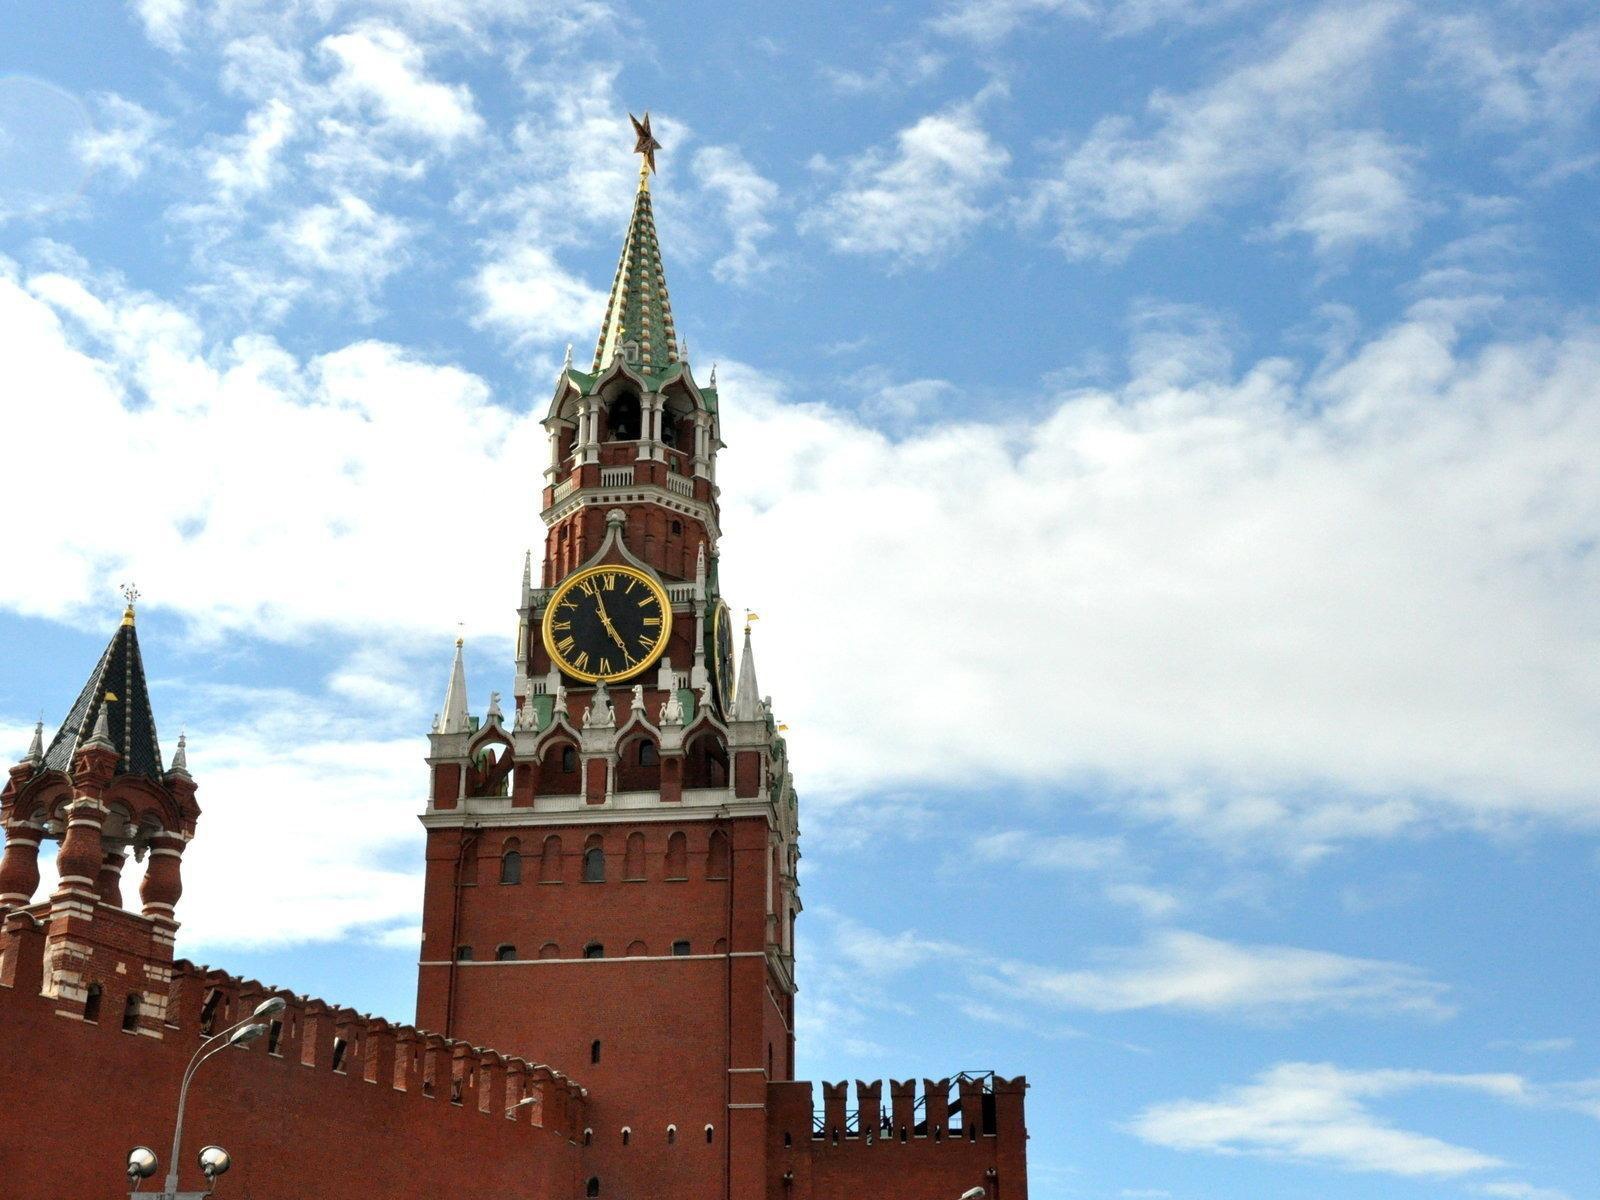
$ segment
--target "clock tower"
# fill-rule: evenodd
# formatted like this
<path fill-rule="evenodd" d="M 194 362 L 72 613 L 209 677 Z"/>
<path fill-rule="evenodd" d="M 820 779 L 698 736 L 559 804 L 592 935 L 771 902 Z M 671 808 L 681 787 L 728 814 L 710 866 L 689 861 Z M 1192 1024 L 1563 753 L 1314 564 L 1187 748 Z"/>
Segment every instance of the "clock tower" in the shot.
<path fill-rule="evenodd" d="M 593 359 L 586 371 L 566 362 L 543 423 L 548 435 L 541 517 L 545 528 L 542 563 L 525 562 L 518 614 L 511 706 L 494 693 L 482 718 L 470 713 L 460 644 L 430 742 L 426 872 L 417 1020 L 419 1027 L 526 1058 L 588 1090 L 580 1195 L 755 1198 L 767 1194 L 768 1084 L 793 1080 L 794 922 L 799 910 L 797 808 L 783 740 L 757 684 L 748 622 L 736 666 L 734 625 L 718 579 L 719 400 L 714 374 L 701 385 L 678 344 L 652 212 L 650 177 L 657 148 L 647 118 L 634 124 L 643 157 L 635 203 Z"/>

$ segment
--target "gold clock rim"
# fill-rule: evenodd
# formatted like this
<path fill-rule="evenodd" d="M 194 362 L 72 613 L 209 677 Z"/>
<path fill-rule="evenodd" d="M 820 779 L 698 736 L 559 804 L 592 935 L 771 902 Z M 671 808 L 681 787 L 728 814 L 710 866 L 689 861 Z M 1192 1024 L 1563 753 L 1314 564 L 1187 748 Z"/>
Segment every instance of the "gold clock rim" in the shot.
<path fill-rule="evenodd" d="M 621 564 L 606 564 L 583 569 L 565 578 L 551 594 L 541 618 L 541 638 L 548 655 L 562 672 L 578 680 L 589 683 L 604 681 L 608 684 L 630 678 L 649 668 L 664 652 L 671 633 L 673 618 L 670 598 L 664 586 L 651 576 L 635 567 Z M 551 628 L 556 607 L 565 594 L 586 579 L 606 573 L 626 575 L 641 582 L 654 593 L 663 613 L 663 624 L 657 640 L 637 667 L 609 674 L 587 672 L 574 667 L 555 647 Z"/>
<path fill-rule="evenodd" d="M 720 649 L 720 636 L 723 621 L 731 619 L 731 610 L 725 600 L 719 597 L 713 613 L 712 646 L 714 656 Z M 727 693 L 732 690 L 728 682 L 721 678 L 721 672 L 714 663 L 713 669 L 717 671 L 718 695 L 724 716 L 732 709 L 733 697 Z M 730 674 L 732 673 L 730 654 Z"/>

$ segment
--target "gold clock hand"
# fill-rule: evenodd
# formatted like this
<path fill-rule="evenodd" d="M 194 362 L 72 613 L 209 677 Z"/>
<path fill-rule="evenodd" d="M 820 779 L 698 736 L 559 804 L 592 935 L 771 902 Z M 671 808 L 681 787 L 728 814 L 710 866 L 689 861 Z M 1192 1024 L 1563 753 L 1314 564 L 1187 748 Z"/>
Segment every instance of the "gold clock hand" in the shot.
<path fill-rule="evenodd" d="M 614 627 L 604 606 L 603 600 L 600 596 L 597 589 L 595 595 L 598 611 L 604 626 L 612 638 L 624 652 L 626 656 L 627 646 Z"/>

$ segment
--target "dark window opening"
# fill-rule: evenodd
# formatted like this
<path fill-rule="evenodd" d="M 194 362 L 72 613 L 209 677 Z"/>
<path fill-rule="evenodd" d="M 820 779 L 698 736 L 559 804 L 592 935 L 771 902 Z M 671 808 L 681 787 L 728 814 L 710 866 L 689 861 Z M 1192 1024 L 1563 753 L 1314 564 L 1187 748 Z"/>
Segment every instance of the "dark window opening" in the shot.
<path fill-rule="evenodd" d="M 791 1148 L 793 1143 L 792 1137 L 792 1133 L 788 1132 L 785 1132 L 784 1137 L 784 1146 L 787 1148 Z"/>
<path fill-rule="evenodd" d="M 672 954 L 675 956 L 688 956 L 691 952 L 691 944 L 689 940 L 677 940 L 672 943 Z"/>
<path fill-rule="evenodd" d="M 583 862 L 583 882 L 605 882 L 605 860 L 603 850 L 598 847 L 590 847 L 585 852 Z"/>
<path fill-rule="evenodd" d="M 450 1102 L 455 1105 L 461 1105 L 463 1102 L 463 1087 L 462 1080 L 458 1078 L 451 1081 Z"/>
<path fill-rule="evenodd" d="M 604 948 L 602 943 L 590 943 L 584 947 L 583 956 L 587 959 L 600 959 L 604 957 Z"/>
<path fill-rule="evenodd" d="M 659 762 L 659 756 L 655 744 L 649 741 L 643 741 L 639 744 L 638 759 L 639 766 L 653 766 Z"/>
<path fill-rule="evenodd" d="M 98 1022 L 100 1015 L 102 992 L 100 984 L 90 984 L 86 991 L 83 1009 L 83 1020 L 93 1023 Z"/>
<path fill-rule="evenodd" d="M 473 960 L 473 951 L 471 945 L 461 945 L 456 948 L 456 960 L 462 962 L 468 962 Z"/>
<path fill-rule="evenodd" d="M 577 771 L 577 754 L 575 748 L 567 746 L 562 749 L 561 760 L 561 772 L 566 773 Z"/>
<path fill-rule="evenodd" d="M 682 531 L 682 522 L 675 520 L 671 522 L 671 533 L 674 535 L 681 535 Z"/>
<path fill-rule="evenodd" d="M 592 1128 L 586 1128 L 583 1133 L 583 1143 L 586 1147 L 592 1144 L 593 1134 Z"/>
<path fill-rule="evenodd" d="M 667 1143 L 671 1145 L 675 1144 L 676 1136 L 676 1130 L 675 1126 L 669 1126 L 667 1132 Z"/>
<path fill-rule="evenodd" d="M 591 1046 L 591 1064 L 600 1064 L 601 1058 L 602 1044 L 600 1040 L 594 1040 Z"/>
<path fill-rule="evenodd" d="M 662 441 L 666 446 L 674 448 L 678 445 L 678 422 L 670 413 L 662 412 Z"/>
<path fill-rule="evenodd" d="M 587 1182 L 585 1195 L 588 1197 L 600 1197 L 600 1183 L 597 1177 L 591 1177 Z"/>
<path fill-rule="evenodd" d="M 516 959 L 516 949 L 514 945 L 508 944 L 502 944 L 497 947 L 495 954 L 496 961 L 512 961 Z"/>
<path fill-rule="evenodd" d="M 274 1020 L 269 1027 L 267 1054 L 272 1055 L 278 1055 L 283 1026 L 282 1021 Z"/>
<path fill-rule="evenodd" d="M 142 1005 L 142 997 L 136 993 L 129 993 L 126 998 L 121 1028 L 126 1032 L 137 1032 Z"/>
<path fill-rule="evenodd" d="M 213 988 L 208 995 L 202 1007 L 199 1024 L 201 1033 L 208 1037 L 215 1032 L 214 1028 L 216 1015 L 221 999 L 221 992 Z"/>
<path fill-rule="evenodd" d="M 714 1140 L 714 1127 L 709 1124 L 705 1128 L 705 1139 L 708 1144 L 712 1144 Z"/>
<path fill-rule="evenodd" d="M 519 884 L 522 880 L 522 858 L 519 852 L 515 850 L 506 852 L 502 857 L 501 863 L 500 882 L 504 884 Z"/>
<path fill-rule="evenodd" d="M 346 1042 L 341 1038 L 335 1037 L 332 1049 L 332 1070 L 337 1073 L 342 1072 L 344 1059 L 347 1047 Z"/>
<path fill-rule="evenodd" d="M 631 1138 L 631 1129 L 624 1127 L 621 1133 L 622 1144 L 625 1146 L 630 1144 Z"/>
<path fill-rule="evenodd" d="M 622 395 L 612 402 L 607 412 L 610 440 L 621 441 L 639 440 L 641 424 L 641 410 L 639 397 L 630 392 Z"/>

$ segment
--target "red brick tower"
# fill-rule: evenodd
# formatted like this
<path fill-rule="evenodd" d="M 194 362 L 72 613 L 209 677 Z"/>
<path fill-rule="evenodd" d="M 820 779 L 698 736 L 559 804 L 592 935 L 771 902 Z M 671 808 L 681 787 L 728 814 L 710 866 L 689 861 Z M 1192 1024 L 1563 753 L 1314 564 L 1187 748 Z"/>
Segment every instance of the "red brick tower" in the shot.
<path fill-rule="evenodd" d="M 0 869 L 0 911 L 8 930 L 43 927 L 42 994 L 55 998 L 58 1013 L 96 1020 L 101 1012 L 120 1015 L 125 1031 L 163 1037 L 176 929 L 175 906 L 181 893 L 180 861 L 200 814 L 182 737 L 170 768 L 164 768 L 144 675 L 131 599 L 121 623 L 47 750 L 38 728 L 27 756 L 10 770 L 0 801 L 6 838 Z M 121 874 L 129 853 L 150 860 L 140 891 L 142 913 L 124 909 Z M 37 901 L 39 844 L 56 838 L 59 883 L 51 897 Z"/>
<path fill-rule="evenodd" d="M 564 369 L 544 423 L 550 437 L 542 517 L 547 530 L 540 587 L 525 566 L 516 649 L 515 710 L 508 722 L 494 693 L 483 719 L 470 715 L 460 649 L 431 739 L 427 861 L 417 1025 L 546 1064 L 589 1089 L 582 1169 L 589 1195 L 756 1199 L 767 1194 L 767 1085 L 793 1079 L 793 924 L 800 907 L 797 888 L 798 823 L 784 743 L 757 685 L 748 629 L 736 674 L 731 616 L 718 587 L 718 393 L 697 383 L 677 344 L 650 204 L 654 143 L 647 121 L 636 124 L 643 161 L 636 201 L 591 370 Z"/>

